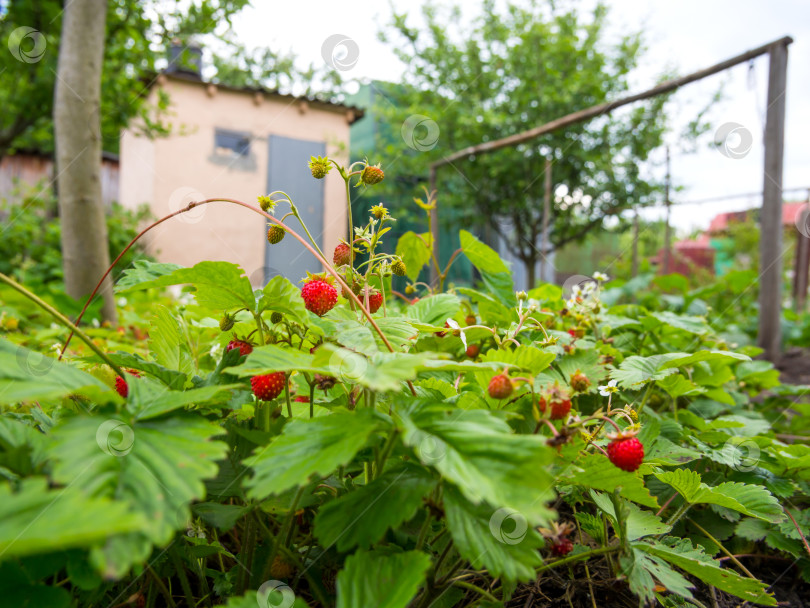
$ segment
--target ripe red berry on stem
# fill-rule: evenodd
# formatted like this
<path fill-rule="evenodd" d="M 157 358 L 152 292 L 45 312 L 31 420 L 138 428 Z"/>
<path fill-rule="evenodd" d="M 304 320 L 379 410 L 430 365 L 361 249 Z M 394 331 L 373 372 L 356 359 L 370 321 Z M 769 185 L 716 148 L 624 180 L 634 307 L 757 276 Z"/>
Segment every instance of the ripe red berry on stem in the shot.
<path fill-rule="evenodd" d="M 470 358 L 474 358 L 478 356 L 480 349 L 479 345 L 475 344 L 472 344 L 467 347 L 466 352 L 466 356 Z"/>
<path fill-rule="evenodd" d="M 326 281 L 321 279 L 314 279 L 306 283 L 302 288 L 301 295 L 304 301 L 306 308 L 317 315 L 322 316 L 331 310 L 337 302 L 337 292 L 335 288 Z"/>
<path fill-rule="evenodd" d="M 284 389 L 286 381 L 286 376 L 284 372 L 275 372 L 273 373 L 255 376 L 251 380 L 251 385 L 254 395 L 260 400 L 265 401 L 269 401 L 278 397 Z"/>
<path fill-rule="evenodd" d="M 607 448 L 608 457 L 615 466 L 627 472 L 633 472 L 637 470 L 643 462 L 644 456 L 644 448 L 642 443 L 634 436 L 618 436 L 611 441 Z"/>
<path fill-rule="evenodd" d="M 488 386 L 488 393 L 491 398 L 496 399 L 504 399 L 510 396 L 513 391 L 513 386 L 510 378 L 504 374 L 498 374 L 492 378 Z"/>
<path fill-rule="evenodd" d="M 570 399 L 552 399 L 550 403 L 550 414 L 549 418 L 552 420 L 557 420 L 564 419 L 570 412 L 572 404 Z M 549 407 L 546 398 L 541 397 L 538 402 L 538 406 L 541 412 L 545 413 L 547 408 Z"/>
<path fill-rule="evenodd" d="M 567 538 L 561 538 L 552 543 L 551 550 L 552 555 L 559 557 L 563 557 L 569 553 L 573 550 L 573 544 L 571 540 Z"/>
<path fill-rule="evenodd" d="M 116 376 L 115 381 L 115 388 L 119 395 L 123 398 L 128 398 L 128 384 L 125 378 L 121 376 Z M 136 377 L 140 377 L 142 375 L 137 370 L 129 369 L 124 371 Z"/>
<path fill-rule="evenodd" d="M 351 256 L 351 251 L 349 246 L 346 242 L 341 242 L 336 246 L 333 257 L 334 266 L 338 267 L 350 264 Z"/>
<path fill-rule="evenodd" d="M 369 309 L 371 313 L 375 313 L 382 306 L 383 302 L 383 296 L 381 292 L 377 291 L 369 293 Z"/>
<path fill-rule="evenodd" d="M 253 350 L 253 345 L 245 340 L 235 338 L 230 341 L 226 347 L 226 352 L 235 349 L 239 349 L 241 356 L 245 356 L 250 354 Z"/>

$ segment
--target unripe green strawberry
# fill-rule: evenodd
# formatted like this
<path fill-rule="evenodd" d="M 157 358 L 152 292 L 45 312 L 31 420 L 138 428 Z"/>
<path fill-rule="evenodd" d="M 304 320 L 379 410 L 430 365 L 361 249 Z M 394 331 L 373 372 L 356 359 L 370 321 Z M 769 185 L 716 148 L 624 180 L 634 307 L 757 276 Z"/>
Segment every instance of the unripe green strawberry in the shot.
<path fill-rule="evenodd" d="M 279 243 L 283 239 L 286 234 L 286 230 L 282 227 L 276 224 L 274 224 L 269 227 L 267 234 L 267 239 L 270 244 L 275 244 Z"/>
<path fill-rule="evenodd" d="M 384 177 L 384 173 L 380 166 L 373 166 L 367 165 L 363 170 L 360 177 L 361 184 L 370 185 L 374 185 L 382 181 Z"/>
<path fill-rule="evenodd" d="M 488 393 L 491 398 L 496 399 L 504 399 L 510 396 L 513 391 L 513 386 L 510 378 L 504 374 L 498 374 L 492 378 L 488 386 Z"/>
<path fill-rule="evenodd" d="M 349 265 L 351 260 L 351 250 L 348 244 L 344 242 L 340 242 L 336 247 L 334 251 L 333 260 L 335 266 L 338 267 L 345 265 Z"/>
<path fill-rule="evenodd" d="M 318 157 L 312 156 L 308 165 L 314 178 L 321 179 L 325 177 L 329 172 L 332 166 L 331 165 L 328 158 L 317 156 Z"/>
<path fill-rule="evenodd" d="M 226 332 L 233 328 L 235 322 L 235 318 L 227 313 L 225 313 L 219 323 L 220 330 L 223 332 Z"/>
<path fill-rule="evenodd" d="M 277 311 L 273 311 L 271 315 L 271 323 L 276 324 L 282 321 L 283 317 L 282 313 L 281 313 Z"/>
<path fill-rule="evenodd" d="M 398 259 L 392 263 L 391 268 L 394 275 L 401 276 L 405 276 L 407 271 L 406 265 L 403 260 Z"/>

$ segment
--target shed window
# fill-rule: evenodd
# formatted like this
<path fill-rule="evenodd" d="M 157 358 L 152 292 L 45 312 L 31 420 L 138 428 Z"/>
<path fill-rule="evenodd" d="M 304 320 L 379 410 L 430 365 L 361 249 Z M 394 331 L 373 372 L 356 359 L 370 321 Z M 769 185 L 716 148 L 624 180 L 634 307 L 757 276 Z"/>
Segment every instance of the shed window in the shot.
<path fill-rule="evenodd" d="M 242 157 L 248 157 L 250 154 L 250 147 L 251 139 L 248 133 L 220 129 L 216 129 L 215 134 L 215 154 L 219 156 Z"/>

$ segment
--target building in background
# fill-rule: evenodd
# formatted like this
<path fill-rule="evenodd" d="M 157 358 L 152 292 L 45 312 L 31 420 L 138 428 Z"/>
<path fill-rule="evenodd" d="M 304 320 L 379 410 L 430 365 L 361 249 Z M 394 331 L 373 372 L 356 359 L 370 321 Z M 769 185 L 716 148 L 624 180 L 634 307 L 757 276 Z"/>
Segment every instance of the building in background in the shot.
<path fill-rule="evenodd" d="M 328 154 L 342 163 L 348 160 L 350 126 L 363 115 L 358 108 L 257 89 L 240 89 L 204 82 L 199 75 L 199 63 L 192 69 L 171 68 L 157 77 L 149 94 L 153 99 L 161 90 L 169 95 L 175 120 L 171 136 L 151 139 L 138 135 L 134 129 L 124 133 L 120 145 L 120 202 L 131 209 L 147 202 L 156 218 L 186 207 L 192 201 L 221 197 L 257 204 L 257 197 L 279 189 L 289 194 L 322 250 L 330 251 L 348 234 L 345 192 L 342 178 L 333 170 L 323 181 L 312 178 L 308 165 L 310 156 Z M 323 269 L 306 249 L 291 236 L 272 246 L 266 242 L 266 221 L 249 210 L 225 203 L 210 203 L 161 224 L 147 236 L 147 250 L 159 260 L 189 266 L 208 259 L 225 260 L 241 265 L 255 286 L 280 273 L 296 283 L 309 272 L 319 272 Z M 289 210 L 289 206 L 280 202 L 276 214 L 279 218 Z M 295 218 L 287 218 L 292 229 L 301 229 Z"/>

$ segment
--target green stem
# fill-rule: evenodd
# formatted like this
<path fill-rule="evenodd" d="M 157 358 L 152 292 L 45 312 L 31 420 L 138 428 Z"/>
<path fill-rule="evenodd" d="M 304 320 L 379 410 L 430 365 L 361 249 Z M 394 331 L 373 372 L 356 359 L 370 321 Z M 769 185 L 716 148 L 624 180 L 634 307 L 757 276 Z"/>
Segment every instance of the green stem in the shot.
<path fill-rule="evenodd" d="M 314 403 L 315 383 L 310 384 L 309 401 L 309 412 L 310 418 L 314 418 Z"/>
<path fill-rule="evenodd" d="M 691 503 L 685 502 L 670 518 L 667 522 L 667 525 L 674 526 L 681 517 L 691 508 Z"/>
<path fill-rule="evenodd" d="M 394 448 L 399 432 L 395 427 L 391 432 L 382 449 L 376 464 L 376 473 L 375 477 L 379 477 L 383 470 L 386 460 L 390 455 Z"/>
<path fill-rule="evenodd" d="M 256 323 L 260 346 L 265 344 L 265 339 L 262 325 L 263 325 L 262 319 L 260 314 L 256 313 L 253 315 Z"/>
<path fill-rule="evenodd" d="M 538 573 L 554 568 L 585 559 L 589 559 L 597 556 L 615 552 L 621 549 L 621 545 L 614 545 L 616 546 L 604 547 L 581 553 L 569 557 L 563 558 L 540 566 L 535 570 Z"/>
<path fill-rule="evenodd" d="M 173 599 L 171 593 L 162 580 L 156 573 L 152 567 L 147 563 L 145 566 L 146 570 L 149 574 L 154 582 L 165 598 L 169 607 L 172 608 L 176 608 L 176 604 Z"/>
<path fill-rule="evenodd" d="M 451 585 L 462 588 L 477 592 L 478 593 L 487 599 L 495 603 L 500 604 L 501 602 L 494 596 L 485 590 L 470 583 L 460 580 L 452 581 Z"/>
<path fill-rule="evenodd" d="M 241 551 L 243 563 L 239 574 L 239 581 L 237 587 L 239 594 L 244 594 L 250 583 L 250 574 L 253 564 L 253 559 L 255 550 L 256 536 L 256 532 L 254 518 L 248 512 L 245 524 L 243 551 Z"/>
<path fill-rule="evenodd" d="M 692 518 L 687 518 L 689 522 L 693 525 L 719 547 L 722 552 L 750 578 L 755 579 L 756 577 L 729 551 L 714 537 L 706 530 L 697 523 Z"/>
<path fill-rule="evenodd" d="M 173 548 L 169 551 L 170 557 L 181 584 L 188 606 L 195 606 L 196 604 L 186 572 L 182 562 L 176 550 L 176 547 L 171 547 Z"/>
<path fill-rule="evenodd" d="M 354 270 L 354 231 L 352 213 L 351 191 L 350 184 L 350 176 L 345 176 L 344 180 L 346 188 L 348 223 L 348 243 L 350 250 L 350 262 L 349 266 L 353 274 Z"/>
<path fill-rule="evenodd" d="M 310 233 L 307 226 L 303 220 L 300 216 L 296 207 L 292 204 L 292 212 L 298 220 L 310 241 L 321 256 L 325 258 L 326 257 L 321 250 L 319 246 Z"/>
<path fill-rule="evenodd" d="M 278 554 L 282 543 L 282 539 L 286 538 L 292 525 L 296 510 L 306 486 L 301 486 L 296 493 L 290 505 L 289 511 L 276 538 L 270 553 L 267 558 L 267 565 L 264 574 L 265 578 L 269 578 L 270 572 L 273 562 Z"/>
<path fill-rule="evenodd" d="M 289 380 L 287 375 L 285 373 L 285 396 L 288 416 L 291 420 L 293 417 L 289 388 Z"/>
<path fill-rule="evenodd" d="M 69 329 L 83 341 L 96 354 L 116 372 L 119 376 L 124 377 L 124 372 L 97 346 L 92 341 L 88 336 L 60 312 L 18 283 L 3 273 L 0 273 L 0 281 L 2 281 L 36 304 L 51 315 L 60 323 Z"/>
<path fill-rule="evenodd" d="M 429 529 L 432 518 L 432 515 L 428 512 L 424 523 L 420 531 L 417 541 L 415 549 L 420 550 L 423 545 Z"/>
<path fill-rule="evenodd" d="M 654 383 L 655 382 L 651 381 L 648 386 L 644 394 L 641 402 L 637 410 L 637 415 L 640 417 L 642 411 L 651 393 Z"/>

